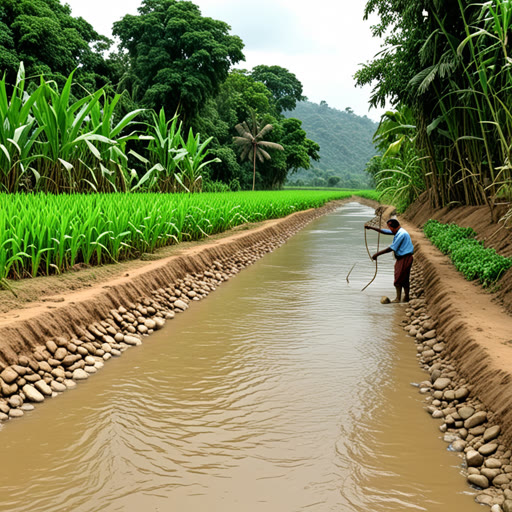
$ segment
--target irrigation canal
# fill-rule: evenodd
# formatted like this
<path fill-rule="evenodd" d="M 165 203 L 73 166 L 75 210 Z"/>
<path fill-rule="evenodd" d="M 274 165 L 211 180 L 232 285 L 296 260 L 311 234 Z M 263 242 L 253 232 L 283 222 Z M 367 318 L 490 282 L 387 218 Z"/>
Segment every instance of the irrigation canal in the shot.
<path fill-rule="evenodd" d="M 415 346 L 398 325 L 404 312 L 401 305 L 380 305 L 380 297 L 392 293 L 392 256 L 381 257 L 378 279 L 363 293 L 359 292 L 375 272 L 364 247 L 363 223 L 373 217 L 373 209 L 351 202 L 334 213 L 314 221 L 282 247 L 257 262 L 150 337 L 73 390 L 43 404 L 20 419 L 1 426 L 0 510 L 12 512 L 149 512 L 155 511 L 212 512 L 352 512 L 480 510 L 460 473 L 460 457 L 447 451 L 436 422 L 423 411 L 420 394 L 410 383 L 426 379 L 416 362 Z M 357 260 L 348 284 L 345 276 Z"/>

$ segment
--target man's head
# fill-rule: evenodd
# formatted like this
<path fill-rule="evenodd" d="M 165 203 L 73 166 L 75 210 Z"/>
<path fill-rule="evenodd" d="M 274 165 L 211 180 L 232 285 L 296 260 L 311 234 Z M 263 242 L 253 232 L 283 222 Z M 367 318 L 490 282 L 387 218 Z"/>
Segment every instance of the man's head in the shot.
<path fill-rule="evenodd" d="M 396 219 L 390 219 L 387 221 L 387 225 L 388 227 L 392 232 L 394 234 L 397 232 L 400 227 L 400 224 L 398 220 Z"/>

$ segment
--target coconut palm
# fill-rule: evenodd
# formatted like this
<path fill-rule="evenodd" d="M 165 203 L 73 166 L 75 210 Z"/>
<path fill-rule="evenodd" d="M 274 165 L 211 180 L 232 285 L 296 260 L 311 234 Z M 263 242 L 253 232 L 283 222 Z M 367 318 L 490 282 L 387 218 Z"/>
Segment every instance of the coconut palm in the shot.
<path fill-rule="evenodd" d="M 252 189 L 254 192 L 255 186 L 256 160 L 257 157 L 261 162 L 272 159 L 270 155 L 265 149 L 271 149 L 284 150 L 283 146 L 277 143 L 263 140 L 266 134 L 270 132 L 273 128 L 273 124 L 267 124 L 261 129 L 258 123 L 254 112 L 252 112 L 251 126 L 245 121 L 236 125 L 235 128 L 240 136 L 233 137 L 233 141 L 236 146 L 240 148 L 242 161 L 246 158 L 251 158 L 253 162 L 253 184 Z"/>

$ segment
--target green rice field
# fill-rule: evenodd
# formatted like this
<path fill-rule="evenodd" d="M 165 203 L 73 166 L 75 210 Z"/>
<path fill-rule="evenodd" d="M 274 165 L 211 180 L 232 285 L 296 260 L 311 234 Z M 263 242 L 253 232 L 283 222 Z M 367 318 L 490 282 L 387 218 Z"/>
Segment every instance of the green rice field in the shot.
<path fill-rule="evenodd" d="M 375 191 L 280 191 L 182 194 L 138 193 L 50 195 L 45 193 L 31 194 L 0 194 L 0 279 L 9 278 L 16 279 L 62 273 L 77 264 L 96 265 L 140 257 L 141 253 L 150 253 L 161 247 L 186 241 L 198 240 L 242 224 L 283 217 L 293 212 L 321 206 L 330 201 L 356 195 L 370 199 L 378 199 Z"/>

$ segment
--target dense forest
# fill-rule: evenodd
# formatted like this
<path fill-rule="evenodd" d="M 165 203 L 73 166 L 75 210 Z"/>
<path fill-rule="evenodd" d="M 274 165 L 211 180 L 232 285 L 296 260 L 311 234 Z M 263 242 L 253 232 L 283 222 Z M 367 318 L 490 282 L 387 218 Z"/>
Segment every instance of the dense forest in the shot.
<path fill-rule="evenodd" d="M 366 170 L 367 163 L 377 154 L 372 139 L 378 125 L 367 117 L 358 116 L 349 108 L 342 111 L 329 107 L 325 101 L 318 104 L 307 101 L 297 102 L 295 109 L 285 115 L 302 120 L 302 128 L 307 132 L 308 136 L 320 145 L 320 160 L 314 163 L 310 170 L 302 169 L 288 175 L 288 185 L 307 186 L 332 186 L 352 188 L 368 188 L 373 186 L 373 178 Z"/>
<path fill-rule="evenodd" d="M 355 76 L 359 85 L 374 85 L 370 104 L 382 106 L 389 101 L 395 110 L 386 115 L 377 132 L 377 145 L 384 156 L 373 160 L 368 170 L 376 177 L 378 188 L 392 196 L 404 208 L 422 192 L 426 190 L 434 207 L 461 205 L 488 205 L 494 220 L 498 219 L 503 206 L 512 204 L 512 75 L 510 66 L 512 17 L 511 1 L 494 0 L 480 4 L 463 0 L 445 3 L 431 0 L 369 0 L 366 5 L 366 16 L 375 15 L 380 19 L 372 28 L 375 36 L 385 37 L 382 51 L 371 61 L 362 66 Z M 507 216 L 512 220 L 512 209 Z"/>
<path fill-rule="evenodd" d="M 245 59 L 243 41 L 222 21 L 203 16 L 194 2 L 178 0 L 143 0 L 137 15 L 127 15 L 113 24 L 113 32 L 118 44 L 97 33 L 86 20 L 73 17 L 69 6 L 57 0 L 0 0 L 0 120 L 0 189 L 7 192 L 40 190 L 49 192 L 146 190 L 153 191 L 268 189 L 280 189 L 291 171 L 308 168 L 319 159 L 319 145 L 307 135 L 299 119 L 285 115 L 304 99 L 301 83 L 292 72 L 279 66 L 259 65 L 250 70 L 238 69 Z"/>

